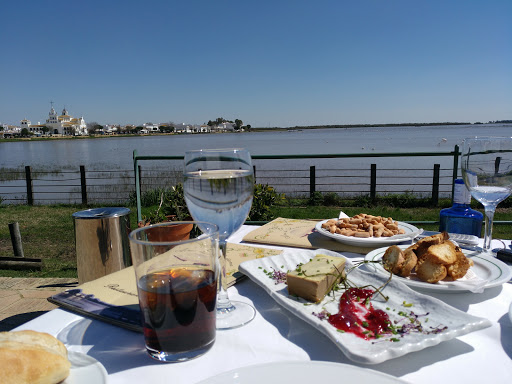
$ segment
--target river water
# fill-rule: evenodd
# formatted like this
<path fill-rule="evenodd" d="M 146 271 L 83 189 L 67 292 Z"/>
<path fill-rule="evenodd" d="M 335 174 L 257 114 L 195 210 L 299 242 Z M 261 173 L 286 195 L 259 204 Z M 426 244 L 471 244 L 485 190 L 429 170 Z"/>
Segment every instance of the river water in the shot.
<path fill-rule="evenodd" d="M 492 124 L 484 125 L 372 127 L 362 128 L 338 128 L 283 131 L 204 134 L 159 135 L 153 136 L 113 137 L 94 139 L 74 139 L 39 141 L 0 142 L 0 170 L 4 173 L 14 169 L 21 170 L 28 164 L 35 171 L 45 171 L 78 170 L 82 164 L 88 171 L 121 170 L 130 172 L 133 168 L 133 151 L 137 150 L 139 155 L 169 155 L 182 156 L 186 150 L 205 148 L 219 148 L 242 147 L 249 149 L 252 155 L 333 154 L 365 154 L 407 152 L 437 152 L 448 153 L 466 137 L 481 136 L 512 136 L 512 124 Z M 453 159 L 448 156 L 440 158 L 413 157 L 403 158 L 368 158 L 271 161 L 255 161 L 257 168 L 269 172 L 273 170 L 283 172 L 289 177 L 294 177 L 294 171 L 302 172 L 297 178 L 308 174 L 310 164 L 324 170 L 325 184 L 332 184 L 335 176 L 329 178 L 330 170 L 345 170 L 343 183 L 350 185 L 359 174 L 367 174 L 371 163 L 378 163 L 379 175 L 383 175 L 388 170 L 390 182 L 380 182 L 382 190 L 393 191 L 386 184 L 394 184 L 401 177 L 417 176 L 421 169 L 426 173 L 427 184 L 431 183 L 432 168 L 434 163 L 441 164 L 442 177 L 450 179 Z M 165 165 L 146 162 L 142 167 L 159 169 L 163 167 L 179 171 L 181 163 Z M 284 174 L 269 175 L 269 179 L 260 182 L 277 185 Z M 359 187 L 343 187 L 347 191 L 357 191 Z M 0 189 L 11 182 L 0 180 Z M 317 171 L 318 176 L 322 185 L 322 174 Z M 419 190 L 412 185 L 407 190 Z M 410 184 L 422 184 L 417 181 Z M 330 191 L 327 186 L 323 191 Z M 257 170 L 257 175 L 263 175 Z M 294 183 L 293 179 L 287 182 Z"/>

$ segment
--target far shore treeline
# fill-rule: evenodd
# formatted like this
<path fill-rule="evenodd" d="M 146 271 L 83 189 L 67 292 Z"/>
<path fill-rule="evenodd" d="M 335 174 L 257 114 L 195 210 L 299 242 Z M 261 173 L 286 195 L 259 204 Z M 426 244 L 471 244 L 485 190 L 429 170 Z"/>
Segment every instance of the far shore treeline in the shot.
<path fill-rule="evenodd" d="M 398 127 L 411 127 L 434 126 L 452 126 L 461 125 L 484 124 L 508 124 L 512 123 L 512 120 L 501 120 L 497 121 L 491 121 L 487 123 L 478 122 L 474 123 L 466 122 L 442 122 L 420 123 L 398 123 L 376 124 L 341 124 L 329 125 L 307 126 L 296 126 L 283 128 L 281 127 L 266 127 L 268 128 L 255 127 L 251 128 L 251 131 L 285 130 L 289 130 L 293 129 L 297 130 L 304 129 L 317 129 L 340 128 L 376 128 L 383 127 L 381 128 Z"/>
<path fill-rule="evenodd" d="M 478 122 L 473 123 L 467 122 L 442 122 L 420 123 L 397 123 L 375 124 L 343 124 L 321 125 L 301 126 L 279 127 L 255 127 L 247 126 L 245 132 L 257 132 L 280 131 L 303 130 L 346 128 L 354 129 L 361 128 L 378 128 L 401 127 L 446 126 L 468 125 L 491 124 L 511 124 L 512 120 L 499 120 L 495 121 L 490 121 L 486 123 Z M 32 140 L 36 141 L 41 140 L 78 139 L 103 138 L 112 137 L 111 135 L 101 135 L 91 134 L 87 136 L 63 136 L 23 137 L 0 138 L 0 142 L 7 142 Z M 138 134 L 128 134 L 124 133 L 114 135 L 118 137 L 133 137 L 176 134 L 176 133 L 153 132 L 144 135 Z M 215 132 L 215 134 L 230 133 L 234 132 Z M 193 133 L 196 134 L 213 134 L 211 133 Z"/>

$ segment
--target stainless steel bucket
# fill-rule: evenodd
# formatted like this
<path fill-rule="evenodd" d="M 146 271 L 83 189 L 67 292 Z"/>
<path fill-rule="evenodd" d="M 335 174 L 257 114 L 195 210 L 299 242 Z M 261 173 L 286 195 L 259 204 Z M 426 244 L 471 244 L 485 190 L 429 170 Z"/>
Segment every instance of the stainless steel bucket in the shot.
<path fill-rule="evenodd" d="M 80 284 L 87 282 L 120 270 L 131 265 L 131 259 L 129 247 L 130 219 L 130 209 L 115 207 L 89 209 L 74 213 L 75 242 L 77 258 L 78 279 Z"/>

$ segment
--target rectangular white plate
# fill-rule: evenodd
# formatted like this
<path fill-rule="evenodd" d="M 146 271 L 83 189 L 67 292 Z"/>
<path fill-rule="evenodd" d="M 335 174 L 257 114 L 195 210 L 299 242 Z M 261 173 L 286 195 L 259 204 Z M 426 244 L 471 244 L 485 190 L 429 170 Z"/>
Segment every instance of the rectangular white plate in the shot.
<path fill-rule="evenodd" d="M 240 265 L 240 270 L 268 292 L 275 301 L 328 336 L 348 358 L 358 363 L 375 364 L 435 345 L 447 340 L 491 326 L 490 320 L 473 316 L 458 310 L 433 297 L 422 294 L 411 289 L 399 281 L 393 279 L 382 292 L 390 298 L 387 302 L 379 297 L 372 299 L 373 308 L 386 310 L 391 320 L 403 320 L 398 311 L 411 312 L 420 315 L 428 314 L 420 320 L 425 328 L 448 326 L 446 330 L 440 333 L 423 334 L 419 333 L 411 333 L 403 336 L 398 343 L 385 338 L 380 339 L 375 342 L 362 339 L 350 333 L 340 333 L 325 320 L 321 320 L 312 313 L 318 313 L 325 309 L 332 314 L 337 313 L 339 300 L 342 292 L 337 292 L 335 300 L 328 296 L 320 304 L 312 304 L 300 298 L 289 296 L 285 282 L 277 284 L 265 273 L 273 269 L 285 272 L 295 269 L 299 263 L 305 263 L 312 259 L 315 254 L 340 255 L 329 250 L 289 250 L 279 255 L 245 262 Z M 370 285 L 379 288 L 388 278 L 354 268 L 347 277 L 352 283 L 360 287 Z M 405 308 L 403 302 L 413 305 Z M 353 265 L 347 260 L 347 268 Z"/>

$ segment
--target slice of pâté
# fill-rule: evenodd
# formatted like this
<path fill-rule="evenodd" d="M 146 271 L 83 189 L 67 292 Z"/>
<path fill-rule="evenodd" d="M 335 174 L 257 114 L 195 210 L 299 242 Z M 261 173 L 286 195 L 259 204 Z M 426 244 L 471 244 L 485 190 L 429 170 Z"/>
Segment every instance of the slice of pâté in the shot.
<path fill-rule="evenodd" d="M 299 266 L 295 270 L 287 272 L 287 281 L 288 291 L 290 295 L 298 296 L 312 302 L 316 302 L 321 301 L 332 288 L 333 284 L 338 283 L 344 274 L 345 258 L 319 254 L 307 263 Z"/>

